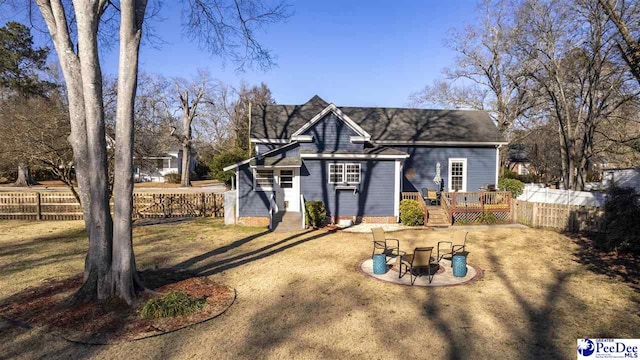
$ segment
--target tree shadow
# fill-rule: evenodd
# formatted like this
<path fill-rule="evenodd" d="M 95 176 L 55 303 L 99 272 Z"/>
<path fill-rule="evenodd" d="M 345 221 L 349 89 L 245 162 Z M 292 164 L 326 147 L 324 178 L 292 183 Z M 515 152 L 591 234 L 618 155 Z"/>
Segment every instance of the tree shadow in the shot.
<path fill-rule="evenodd" d="M 554 312 L 560 299 L 567 300 L 562 298 L 566 295 L 565 286 L 570 277 L 574 275 L 574 271 L 557 271 L 550 278 L 551 284 L 544 287 L 545 292 L 542 306 L 536 306 L 535 302 L 528 299 L 526 295 L 521 293 L 506 273 L 498 257 L 492 248 L 487 248 L 487 256 L 493 267 L 498 279 L 505 287 L 507 291 L 520 307 L 527 321 L 527 328 L 521 328 L 518 323 L 505 322 L 504 325 L 526 342 L 527 349 L 522 356 L 527 359 L 552 358 L 562 358 L 563 353 L 556 342 L 559 338 L 559 334 L 555 330 L 560 324 Z M 549 267 L 549 264 L 541 263 L 540 266 Z"/>
<path fill-rule="evenodd" d="M 581 264 L 586 265 L 587 269 L 597 274 L 602 274 L 612 278 L 620 279 L 637 292 L 640 292 L 640 258 L 631 254 L 619 253 L 615 251 L 608 251 L 598 248 L 595 244 L 594 238 L 598 236 L 606 236 L 603 234 L 566 234 L 578 247 L 573 254 L 577 262 Z"/>

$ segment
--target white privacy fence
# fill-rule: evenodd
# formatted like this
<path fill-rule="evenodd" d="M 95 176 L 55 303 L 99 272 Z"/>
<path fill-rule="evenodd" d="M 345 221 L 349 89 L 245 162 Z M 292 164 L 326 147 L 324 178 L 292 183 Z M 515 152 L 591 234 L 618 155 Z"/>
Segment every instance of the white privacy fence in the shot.
<path fill-rule="evenodd" d="M 603 207 L 606 199 L 606 194 L 594 192 L 577 191 L 545 188 L 535 184 L 526 184 L 522 195 L 518 196 L 517 199 L 522 201 L 542 203 L 572 205 L 581 205 L 588 206 Z"/>

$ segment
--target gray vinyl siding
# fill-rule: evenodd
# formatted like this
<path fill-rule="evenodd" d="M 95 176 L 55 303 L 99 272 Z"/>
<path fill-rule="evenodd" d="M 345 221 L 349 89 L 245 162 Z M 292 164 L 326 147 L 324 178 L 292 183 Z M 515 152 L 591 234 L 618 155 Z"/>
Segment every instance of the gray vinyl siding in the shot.
<path fill-rule="evenodd" d="M 310 128 L 305 131 L 303 135 L 313 135 L 313 143 L 302 143 L 301 146 L 303 150 L 324 151 L 328 151 L 345 150 L 350 151 L 363 149 L 363 144 L 355 144 L 350 141 L 350 136 L 358 136 L 358 134 L 353 130 L 343 121 L 332 113 L 330 113 L 321 119 Z"/>
<path fill-rule="evenodd" d="M 433 180 L 436 174 L 436 165 L 439 161 L 441 165 L 441 176 L 444 182 L 444 189 L 448 190 L 448 158 L 467 158 L 467 191 L 475 191 L 487 184 L 495 184 L 495 177 L 497 168 L 495 147 L 432 147 L 410 146 L 393 148 L 406 152 L 411 156 L 405 161 L 404 170 L 403 191 L 420 191 L 424 188 L 436 189 L 437 187 Z"/>
<path fill-rule="evenodd" d="M 286 144 L 257 144 L 258 148 L 258 151 L 256 155 L 258 154 L 262 154 L 269 151 L 282 147 L 282 146 Z"/>
<path fill-rule="evenodd" d="M 301 191 L 306 201 L 313 200 L 320 200 L 325 204 L 329 216 L 394 216 L 394 211 L 395 161 L 362 161 L 340 160 L 307 160 L 303 162 L 301 170 Z M 341 190 L 335 191 L 335 184 L 328 184 L 328 163 L 361 163 L 361 181 L 356 194 L 351 190 Z"/>
<path fill-rule="evenodd" d="M 275 195 L 275 190 L 271 191 L 253 191 L 253 171 L 248 164 L 242 166 L 238 169 L 239 177 L 237 187 L 239 194 L 239 217 L 269 217 L 269 202 L 271 194 Z M 287 157 L 299 157 L 300 151 L 299 146 L 293 146 L 280 152 L 277 152 L 268 157 L 282 158 Z"/>

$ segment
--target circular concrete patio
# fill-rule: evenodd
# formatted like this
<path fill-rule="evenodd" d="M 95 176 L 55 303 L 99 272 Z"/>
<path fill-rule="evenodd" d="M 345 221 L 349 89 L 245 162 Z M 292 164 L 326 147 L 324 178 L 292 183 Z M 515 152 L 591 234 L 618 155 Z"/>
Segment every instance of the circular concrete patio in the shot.
<path fill-rule="evenodd" d="M 427 275 L 420 276 L 415 281 L 413 286 L 433 287 L 444 286 L 452 286 L 466 284 L 478 279 L 482 276 L 482 271 L 473 267 L 467 263 L 467 274 L 463 277 L 457 277 L 453 276 L 453 272 L 450 260 L 442 259 L 439 263 L 439 267 L 433 278 L 432 282 L 429 283 Z M 411 277 L 409 273 L 405 273 L 405 268 L 403 265 L 403 275 L 400 279 L 396 263 L 396 259 L 389 259 L 388 263 L 387 270 L 384 274 L 378 275 L 373 273 L 373 260 L 370 258 L 361 262 L 358 267 L 360 271 L 367 275 L 382 281 L 402 285 L 406 285 L 411 286 Z"/>

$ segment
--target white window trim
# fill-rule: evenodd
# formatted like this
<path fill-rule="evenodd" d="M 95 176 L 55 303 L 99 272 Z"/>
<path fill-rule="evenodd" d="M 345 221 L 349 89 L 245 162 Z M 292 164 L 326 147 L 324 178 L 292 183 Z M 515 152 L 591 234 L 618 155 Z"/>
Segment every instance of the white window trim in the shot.
<path fill-rule="evenodd" d="M 328 163 L 327 166 L 328 183 L 331 184 L 344 184 L 346 179 L 345 176 L 345 168 L 346 168 L 344 163 Z M 331 179 L 331 166 L 333 165 L 338 165 L 342 166 L 342 181 L 338 182 L 333 182 Z"/>
<path fill-rule="evenodd" d="M 359 163 L 344 163 L 344 168 L 343 166 L 344 172 L 343 177 L 344 183 L 346 183 L 351 185 L 356 184 L 360 184 L 361 180 L 361 164 Z M 352 182 L 348 181 L 347 172 L 347 166 L 349 166 L 350 165 L 357 165 L 358 167 L 358 174 L 359 172 L 358 182 Z"/>
<path fill-rule="evenodd" d="M 276 181 L 276 175 L 274 170 L 270 169 L 253 169 L 253 190 L 255 191 L 264 192 L 273 191 L 275 187 Z M 267 171 L 271 171 L 273 175 L 273 185 L 270 187 L 264 187 L 260 186 L 260 188 L 257 184 L 257 171 L 260 171 L 258 170 Z"/>
<path fill-rule="evenodd" d="M 467 158 L 449 158 L 448 161 L 448 187 L 450 192 L 453 192 L 454 190 L 452 187 L 452 163 L 457 162 L 462 162 L 463 164 L 463 178 L 462 189 L 458 190 L 461 192 L 466 192 L 467 190 L 467 171 L 468 173 L 467 164 Z"/>

